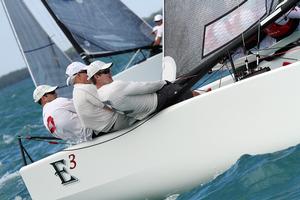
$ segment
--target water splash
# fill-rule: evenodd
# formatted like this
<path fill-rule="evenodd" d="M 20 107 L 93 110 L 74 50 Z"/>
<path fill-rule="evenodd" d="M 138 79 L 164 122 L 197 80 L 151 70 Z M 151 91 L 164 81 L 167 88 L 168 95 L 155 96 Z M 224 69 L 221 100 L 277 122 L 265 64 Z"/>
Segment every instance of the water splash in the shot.
<path fill-rule="evenodd" d="M 17 196 L 13 199 L 16 200 L 26 200 L 26 198 L 23 199 L 21 196 Z"/>
<path fill-rule="evenodd" d="M 6 144 L 11 144 L 14 140 L 15 137 L 13 136 L 4 134 L 3 137 L 3 142 Z"/>
<path fill-rule="evenodd" d="M 17 170 L 16 172 L 10 173 L 8 173 L 8 172 L 3 175 L 0 179 L 0 188 L 2 188 L 8 181 L 20 176 L 19 172 Z"/>
<path fill-rule="evenodd" d="M 176 200 L 177 198 L 180 194 L 173 194 L 164 199 L 165 200 Z"/>

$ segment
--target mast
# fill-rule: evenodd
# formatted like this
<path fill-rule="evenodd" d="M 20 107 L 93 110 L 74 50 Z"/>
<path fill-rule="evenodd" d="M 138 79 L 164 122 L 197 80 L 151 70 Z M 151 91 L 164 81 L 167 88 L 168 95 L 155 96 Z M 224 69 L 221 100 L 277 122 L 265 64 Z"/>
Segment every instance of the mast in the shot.
<path fill-rule="evenodd" d="M 16 42 L 21 54 L 27 68 L 29 72 L 35 86 L 36 88 L 37 84 L 36 81 L 29 66 L 29 64 L 25 55 L 23 49 L 21 45 L 15 29 L 13 25 L 12 21 L 10 17 L 7 9 L 5 4 L 3 0 L 1 0 L 1 3 L 4 10 L 4 12 L 7 18 L 11 29 L 13 33 L 14 39 L 15 37 Z"/>

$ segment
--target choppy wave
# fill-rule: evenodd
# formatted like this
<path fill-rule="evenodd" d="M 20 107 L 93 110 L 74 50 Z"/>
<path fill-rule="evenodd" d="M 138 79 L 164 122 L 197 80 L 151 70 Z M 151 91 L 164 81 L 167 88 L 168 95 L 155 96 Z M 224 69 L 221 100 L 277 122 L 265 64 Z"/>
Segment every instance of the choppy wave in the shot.
<path fill-rule="evenodd" d="M 21 196 L 17 196 L 13 199 L 16 200 L 26 200 L 26 198 L 22 198 Z"/>
<path fill-rule="evenodd" d="M 4 187 L 2 186 L 4 185 L 9 181 L 19 176 L 20 176 L 19 172 L 15 171 L 17 172 L 9 173 L 8 172 L 3 175 L 0 179 L 0 188 Z"/>
<path fill-rule="evenodd" d="M 274 199 L 287 200 L 296 200 L 300 199 L 300 184 L 299 186 L 300 178 L 300 145 L 273 153 L 258 155 L 244 155 L 229 169 L 207 184 L 201 185 L 194 189 L 179 196 L 176 200 L 195 200 L 202 199 L 200 200 L 239 199 L 249 199 L 270 200 Z"/>
<path fill-rule="evenodd" d="M 180 194 L 175 194 L 171 195 L 164 199 L 165 200 L 176 200 Z"/>
<path fill-rule="evenodd" d="M 15 137 L 11 135 L 8 135 L 4 134 L 3 137 L 3 142 L 6 144 L 10 144 L 14 141 Z"/>

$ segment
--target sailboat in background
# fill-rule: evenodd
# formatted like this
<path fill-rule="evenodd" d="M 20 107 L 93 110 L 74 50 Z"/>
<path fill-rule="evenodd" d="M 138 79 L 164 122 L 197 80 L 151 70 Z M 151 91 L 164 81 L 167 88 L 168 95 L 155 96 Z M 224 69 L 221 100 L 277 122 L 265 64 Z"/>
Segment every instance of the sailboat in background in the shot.
<path fill-rule="evenodd" d="M 243 154 L 255 154 L 276 151 L 296 144 L 300 141 L 299 128 L 300 109 L 297 105 L 300 100 L 299 86 L 300 82 L 300 64 L 297 62 L 286 67 L 260 74 L 185 101 L 177 104 L 147 119 L 136 124 L 131 128 L 105 135 L 92 141 L 73 146 L 22 168 L 20 173 L 33 199 L 149 199 L 162 198 L 171 194 L 181 192 L 212 179 L 217 174 L 227 169 Z M 285 1 L 275 10 L 278 1 L 268 0 L 264 1 L 258 0 L 239 1 L 227 0 L 217 1 L 220 9 L 216 10 L 215 2 L 208 0 L 185 0 L 165 0 L 165 55 L 172 56 L 176 63 L 180 78 L 175 82 L 188 90 L 215 65 L 223 57 L 242 44 L 243 40 L 255 35 L 259 28 L 263 28 L 293 7 L 299 1 L 293 0 Z M 217 34 L 212 36 L 211 41 L 217 41 L 215 46 L 208 46 L 209 42 L 205 36 L 206 30 L 219 30 L 237 14 L 241 22 L 235 28 L 232 34 Z M 40 184 L 40 177 L 48 184 Z M 255 12 L 255 18 L 251 17 Z"/>
<path fill-rule="evenodd" d="M 87 64 L 99 58 L 107 62 L 112 62 L 116 65 L 112 69 L 113 74 L 116 74 L 121 71 L 144 60 L 149 57 L 149 50 L 154 39 L 154 37 L 151 33 L 152 29 L 146 22 L 141 19 L 120 1 L 101 0 L 101 4 L 98 0 L 83 1 L 67 0 L 69 1 L 41 0 L 57 24 L 65 34 L 77 52 Z M 130 59 L 128 63 L 128 60 L 122 61 L 122 58 L 127 55 Z M 120 70 L 121 66 L 126 67 Z"/>
<path fill-rule="evenodd" d="M 116 74 L 137 64 L 146 60 L 149 56 L 149 49 L 153 39 L 150 26 L 142 20 L 130 10 L 121 1 L 102 1 L 100 5 L 98 1 L 43 1 L 44 4 L 68 38 L 75 49 L 77 53 L 71 57 L 61 50 L 43 29 L 27 7 L 24 1 L 10 0 L 1 0 L 1 2 L 11 26 L 18 44 L 35 86 L 43 84 L 54 85 L 59 85 L 58 92 L 60 96 L 71 97 L 72 87 L 66 87 L 65 68 L 73 61 L 82 61 L 89 63 L 96 59 L 101 59 L 107 62 L 114 62 L 115 64 L 111 71 Z M 145 77 L 145 80 L 157 80 L 161 78 L 161 68 L 157 67 L 158 70 L 152 78 L 142 74 L 148 74 L 140 69 L 130 71 L 137 71 L 138 77 Z M 157 56 L 154 62 L 161 66 L 161 56 Z M 68 7 L 67 11 L 64 6 Z M 77 13 L 85 13 L 80 15 Z M 55 15 L 52 10 L 55 10 Z M 117 26 L 113 25 L 120 24 Z M 118 10 L 118 12 L 113 11 Z"/>
<path fill-rule="evenodd" d="M 1 2 L 17 41 L 25 62 L 29 70 L 30 74 L 35 86 L 43 84 L 56 85 L 62 86 L 65 85 L 65 70 L 67 65 L 71 63 L 71 61 L 57 46 L 48 35 L 42 28 L 33 16 L 25 5 L 23 1 L 5 0 L 1 0 Z M 71 97 L 72 88 L 59 88 L 58 93 L 67 97 Z"/>

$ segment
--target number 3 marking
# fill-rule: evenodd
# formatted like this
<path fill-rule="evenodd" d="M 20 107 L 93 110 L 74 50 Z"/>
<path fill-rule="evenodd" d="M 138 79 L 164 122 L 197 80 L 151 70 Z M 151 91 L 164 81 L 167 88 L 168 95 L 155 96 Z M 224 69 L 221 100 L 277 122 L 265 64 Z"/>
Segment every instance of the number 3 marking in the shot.
<path fill-rule="evenodd" d="M 74 169 L 75 168 L 77 164 L 75 160 L 75 155 L 74 154 L 70 154 L 69 156 L 70 162 L 71 164 L 70 169 Z"/>

